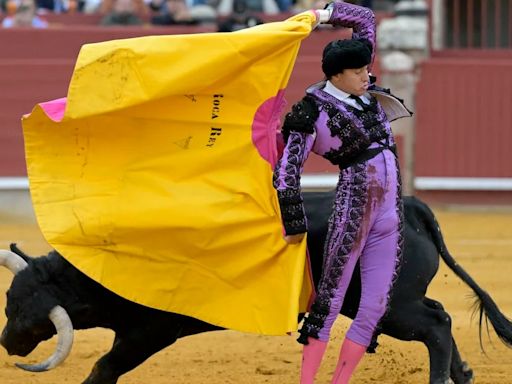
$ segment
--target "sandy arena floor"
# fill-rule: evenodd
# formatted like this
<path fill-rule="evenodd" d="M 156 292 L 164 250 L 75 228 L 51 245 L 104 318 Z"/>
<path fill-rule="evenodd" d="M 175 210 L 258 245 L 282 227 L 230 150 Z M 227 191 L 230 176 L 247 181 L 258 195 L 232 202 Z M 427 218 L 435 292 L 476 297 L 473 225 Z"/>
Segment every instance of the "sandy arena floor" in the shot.
<path fill-rule="evenodd" d="M 177 384 L 239 384 L 250 383 L 287 384 L 298 383 L 301 347 L 295 340 L 295 336 L 268 337 L 224 331 L 180 339 L 176 344 L 155 355 L 135 370 L 120 379 L 119 384 L 149 383 L 154 384 Z M 449 248 L 459 262 L 481 286 L 488 291 L 505 314 L 512 318 L 512 213 L 494 214 L 470 213 L 436 210 Z M 470 291 L 443 263 L 429 290 L 429 296 L 442 302 L 452 317 L 454 335 L 462 355 L 474 370 L 477 384 L 512 383 L 512 351 L 501 344 L 491 330 L 491 339 L 484 335 L 485 356 L 479 349 L 477 321 L 471 320 Z M 34 374 L 18 370 L 13 363 L 42 361 L 53 352 L 54 340 L 41 344 L 29 358 L 10 357 L 0 347 L 0 384 L 36 384 L 81 383 L 86 377 L 97 359 L 109 349 L 114 334 L 110 331 L 95 329 L 77 332 L 73 350 L 63 365 L 50 372 Z M 422 344 L 398 341 L 382 335 L 377 354 L 366 356 L 352 382 L 356 384 L 369 383 L 404 383 L 412 384 L 428 382 L 428 354 Z M 9 225 L 0 219 L 0 248 L 7 248 L 10 242 L 17 242 L 27 253 L 37 255 L 45 253 L 49 248 L 34 224 Z M 333 371 L 343 334 L 349 322 L 340 317 L 333 332 L 334 336 L 318 376 L 318 383 L 329 383 Z M 0 271 L 0 291 L 5 292 L 13 276 L 3 267 Z M 0 314 L 0 328 L 5 325 L 3 309 Z M 5 307 L 5 294 L 0 296 L 0 308 Z"/>

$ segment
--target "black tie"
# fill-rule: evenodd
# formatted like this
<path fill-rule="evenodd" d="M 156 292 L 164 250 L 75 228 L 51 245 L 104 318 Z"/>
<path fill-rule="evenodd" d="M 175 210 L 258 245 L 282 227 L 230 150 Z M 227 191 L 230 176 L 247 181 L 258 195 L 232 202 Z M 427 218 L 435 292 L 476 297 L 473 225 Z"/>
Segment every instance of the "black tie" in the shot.
<path fill-rule="evenodd" d="M 362 101 L 361 98 L 355 95 L 350 95 L 350 98 L 356 101 L 357 104 L 361 107 L 363 111 L 365 111 L 367 110 L 369 106 Z"/>

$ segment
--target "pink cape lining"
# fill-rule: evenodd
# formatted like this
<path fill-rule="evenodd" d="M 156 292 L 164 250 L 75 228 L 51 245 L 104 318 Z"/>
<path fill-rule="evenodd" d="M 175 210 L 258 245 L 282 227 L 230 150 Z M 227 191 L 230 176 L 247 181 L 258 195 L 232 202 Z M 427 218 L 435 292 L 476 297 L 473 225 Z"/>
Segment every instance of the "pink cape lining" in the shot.
<path fill-rule="evenodd" d="M 280 151 L 282 152 L 282 146 L 278 146 L 280 134 L 277 132 L 281 121 L 280 116 L 286 104 L 284 96 L 284 90 L 280 90 L 275 96 L 262 103 L 256 112 L 253 120 L 252 129 L 252 140 L 259 153 L 273 168 L 276 164 Z"/>
<path fill-rule="evenodd" d="M 56 122 L 60 122 L 63 118 L 65 111 L 67 102 L 67 98 L 65 97 L 41 103 L 39 105 L 50 119 Z"/>

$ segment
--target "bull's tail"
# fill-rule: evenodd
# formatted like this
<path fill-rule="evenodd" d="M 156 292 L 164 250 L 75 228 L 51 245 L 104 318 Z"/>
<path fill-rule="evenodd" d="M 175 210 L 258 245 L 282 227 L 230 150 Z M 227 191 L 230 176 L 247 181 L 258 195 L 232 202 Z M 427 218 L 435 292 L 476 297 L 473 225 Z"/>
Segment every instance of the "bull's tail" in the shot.
<path fill-rule="evenodd" d="M 512 323 L 499 309 L 497 305 L 486 291 L 481 288 L 473 279 L 457 262 L 451 255 L 447 248 L 439 225 L 433 213 L 427 205 L 423 203 L 419 204 L 426 226 L 430 233 L 439 253 L 444 261 L 453 272 L 472 289 L 476 296 L 475 305 L 475 313 L 479 312 L 479 326 L 480 344 L 482 348 L 482 326 L 484 319 L 488 327 L 488 320 L 492 325 L 496 333 L 502 342 L 511 349 L 512 347 Z"/>

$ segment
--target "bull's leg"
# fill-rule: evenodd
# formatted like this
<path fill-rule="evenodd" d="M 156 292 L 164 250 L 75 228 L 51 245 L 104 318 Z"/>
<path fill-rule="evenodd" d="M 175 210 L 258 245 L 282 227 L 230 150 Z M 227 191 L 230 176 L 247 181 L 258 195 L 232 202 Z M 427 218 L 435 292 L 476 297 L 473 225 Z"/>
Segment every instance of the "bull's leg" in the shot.
<path fill-rule="evenodd" d="M 443 307 L 440 303 L 424 297 L 424 303 L 428 304 L 425 313 L 428 318 L 427 323 L 431 324 L 425 328 L 425 333 L 423 341 L 426 345 L 429 351 L 430 367 L 430 382 L 442 384 L 449 383 L 448 379 L 450 370 L 452 354 L 452 346 L 451 319 L 448 313 L 444 311 Z"/>
<path fill-rule="evenodd" d="M 423 342 L 429 350 L 430 370 L 430 384 L 448 384 L 450 375 L 450 366 L 452 349 L 451 322 L 450 316 L 444 311 L 440 309 L 435 309 L 426 305 L 421 301 L 416 301 L 412 302 L 406 299 L 401 300 L 397 296 L 391 306 L 391 310 L 383 321 L 382 326 L 382 332 L 390 336 L 403 340 L 414 340 Z"/>
<path fill-rule="evenodd" d="M 452 337 L 452 349 L 451 372 L 451 378 L 454 384 L 472 384 L 474 381 L 474 375 L 472 370 L 466 362 L 462 360 L 456 344 L 454 339 Z"/>
<path fill-rule="evenodd" d="M 450 370 L 450 377 L 454 384 L 473 384 L 474 379 L 473 371 L 469 367 L 469 366 L 466 362 L 462 360 L 455 341 L 452 335 L 452 350 Z M 432 299 L 425 297 L 424 302 L 427 306 L 431 308 L 440 310 L 444 310 L 444 309 L 441 303 Z"/>
<path fill-rule="evenodd" d="M 82 384 L 116 384 L 120 376 L 138 366 L 153 354 L 170 345 L 176 341 L 181 331 L 181 326 L 176 325 L 174 328 L 168 327 L 153 327 L 153 324 L 148 324 L 143 328 L 137 328 L 128 330 L 122 333 L 117 333 L 111 350 L 97 361 L 92 371 L 89 376 Z"/>

